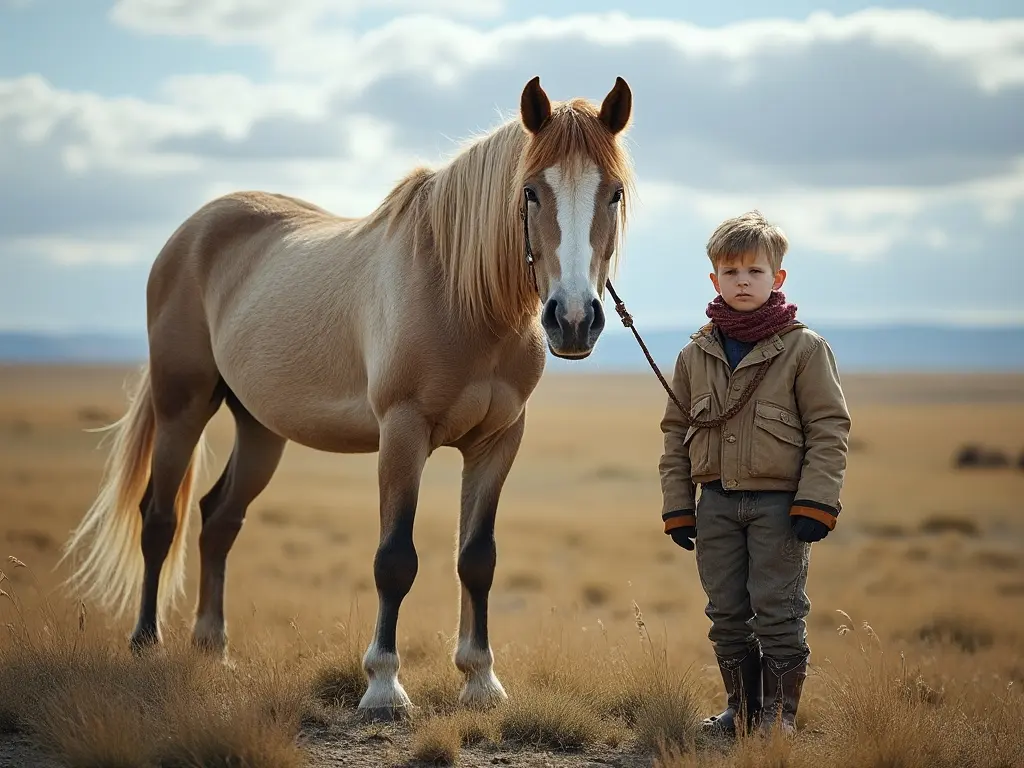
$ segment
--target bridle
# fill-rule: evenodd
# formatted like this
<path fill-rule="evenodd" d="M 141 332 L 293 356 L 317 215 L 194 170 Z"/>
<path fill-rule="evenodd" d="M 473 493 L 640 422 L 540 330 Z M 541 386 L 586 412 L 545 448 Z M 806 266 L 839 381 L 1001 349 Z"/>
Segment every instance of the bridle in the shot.
<path fill-rule="evenodd" d="M 689 408 L 684 408 L 665 379 L 636 328 L 633 319 L 615 290 L 610 280 L 606 279 L 606 286 L 615 303 L 615 308 L 623 325 L 631 330 L 652 369 L 670 398 L 680 411 L 686 426 L 704 428 L 721 426 L 738 413 L 746 404 L 766 374 L 767 370 L 774 358 L 770 358 L 759 365 L 757 370 L 736 402 L 718 417 L 705 421 L 690 421 Z M 535 258 L 529 237 L 528 202 L 525 187 L 519 213 L 524 226 L 525 259 L 536 293 L 540 297 L 535 268 Z"/>

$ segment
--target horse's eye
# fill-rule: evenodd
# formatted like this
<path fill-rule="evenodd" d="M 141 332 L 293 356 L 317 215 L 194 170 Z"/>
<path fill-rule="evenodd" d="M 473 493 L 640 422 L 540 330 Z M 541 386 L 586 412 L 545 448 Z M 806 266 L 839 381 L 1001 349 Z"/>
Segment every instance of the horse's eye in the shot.
<path fill-rule="evenodd" d="M 528 202 L 538 202 L 538 199 L 535 190 L 531 187 L 524 187 L 525 195 Z"/>
<path fill-rule="evenodd" d="M 623 191 L 621 188 L 616 190 L 612 197 L 611 204 L 617 203 L 621 201 L 623 196 Z"/>

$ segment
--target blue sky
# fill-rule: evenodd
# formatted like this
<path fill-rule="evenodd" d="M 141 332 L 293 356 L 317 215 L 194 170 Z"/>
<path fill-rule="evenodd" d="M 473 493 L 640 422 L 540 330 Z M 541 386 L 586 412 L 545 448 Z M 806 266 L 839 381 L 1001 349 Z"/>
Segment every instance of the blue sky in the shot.
<path fill-rule="evenodd" d="M 238 188 L 260 188 L 303 196 L 341 214 L 366 213 L 414 162 L 442 163 L 460 139 L 514 113 L 522 84 L 536 73 L 553 99 L 582 95 L 598 101 L 620 74 L 633 87 L 635 114 L 629 140 L 638 171 L 640 198 L 617 287 L 643 327 L 699 324 L 712 291 L 702 245 L 719 219 L 757 206 L 791 237 L 786 292 L 809 322 L 941 321 L 965 324 L 1024 323 L 1021 256 L 1024 228 L 1024 17 L 1013 2 L 819 3 L 773 0 L 722 4 L 650 2 L 631 6 L 599 0 L 536 5 L 495 0 L 292 0 L 291 5 L 270 0 L 0 0 L 0 231 L 0 328 L 143 331 L 145 319 L 144 289 L 149 263 L 182 218 L 216 194 Z"/>

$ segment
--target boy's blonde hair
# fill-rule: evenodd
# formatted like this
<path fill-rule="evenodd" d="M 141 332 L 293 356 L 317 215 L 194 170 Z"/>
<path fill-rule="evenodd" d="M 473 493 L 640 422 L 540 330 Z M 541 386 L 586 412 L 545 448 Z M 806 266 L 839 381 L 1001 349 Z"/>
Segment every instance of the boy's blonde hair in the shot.
<path fill-rule="evenodd" d="M 778 226 L 770 224 L 759 210 L 753 210 L 737 216 L 727 219 L 718 226 L 712 234 L 706 246 L 707 254 L 715 270 L 719 268 L 720 263 L 738 260 L 761 252 L 765 254 L 773 272 L 777 272 L 781 267 L 783 258 L 788 250 L 788 238 Z"/>

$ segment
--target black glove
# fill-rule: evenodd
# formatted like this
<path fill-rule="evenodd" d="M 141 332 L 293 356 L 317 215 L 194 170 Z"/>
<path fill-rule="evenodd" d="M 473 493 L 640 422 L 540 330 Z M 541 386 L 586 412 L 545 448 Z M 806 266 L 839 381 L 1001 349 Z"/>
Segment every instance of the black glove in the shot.
<path fill-rule="evenodd" d="M 696 530 L 695 526 L 684 526 L 670 531 L 670 535 L 674 542 L 681 547 L 690 551 L 694 550 L 695 546 L 693 540 L 696 536 Z"/>
<path fill-rule="evenodd" d="M 686 550 L 693 551 L 695 546 L 693 540 L 696 536 L 696 530 L 695 526 L 683 526 L 671 530 L 669 534 L 675 543 Z"/>
<path fill-rule="evenodd" d="M 663 513 L 662 518 L 665 524 L 665 533 L 669 535 L 677 545 L 690 551 L 695 550 L 693 540 L 696 536 L 695 519 L 695 511 L 688 509 L 684 509 Z M 692 525 L 672 526 L 680 522 L 689 522 L 694 521 Z"/>
<path fill-rule="evenodd" d="M 819 541 L 829 534 L 829 529 L 825 524 L 815 519 L 801 515 L 791 515 L 791 522 L 795 536 L 804 543 L 811 543 Z"/>

